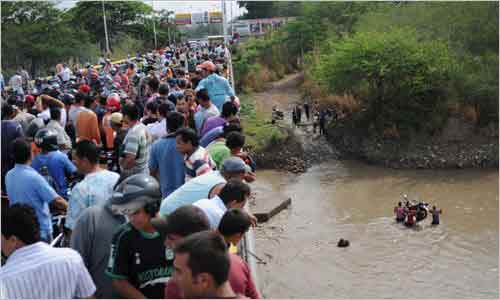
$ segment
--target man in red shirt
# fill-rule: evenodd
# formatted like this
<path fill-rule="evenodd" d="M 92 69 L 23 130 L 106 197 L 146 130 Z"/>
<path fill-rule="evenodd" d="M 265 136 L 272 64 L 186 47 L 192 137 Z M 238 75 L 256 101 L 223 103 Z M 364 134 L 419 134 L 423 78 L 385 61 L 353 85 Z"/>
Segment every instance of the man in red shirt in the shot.
<path fill-rule="evenodd" d="M 173 249 L 187 237 L 198 232 L 209 230 L 210 227 L 208 219 L 201 209 L 192 205 L 180 206 L 166 218 L 164 217 L 159 217 L 152 220 L 153 227 L 165 237 L 166 254 L 167 258 L 173 257 Z M 238 256 L 234 254 L 228 254 L 230 259 L 229 282 L 232 289 L 236 294 L 255 299 L 259 299 L 260 295 L 256 289 L 248 267 L 244 261 Z M 179 283 L 171 279 L 166 283 L 165 290 L 165 299 L 179 299 L 189 295 L 184 295 Z"/>

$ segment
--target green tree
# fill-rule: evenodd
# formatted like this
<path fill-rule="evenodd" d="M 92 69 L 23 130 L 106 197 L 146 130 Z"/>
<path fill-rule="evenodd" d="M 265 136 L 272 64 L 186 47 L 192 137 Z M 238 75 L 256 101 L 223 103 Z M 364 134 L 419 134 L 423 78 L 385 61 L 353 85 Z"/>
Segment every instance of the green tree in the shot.
<path fill-rule="evenodd" d="M 107 22 L 108 36 L 114 43 L 118 37 L 124 34 L 131 34 L 135 36 L 144 39 L 144 29 L 148 22 L 152 27 L 151 19 L 152 7 L 140 1 L 104 1 Z M 72 18 L 72 22 L 77 26 L 91 33 L 94 41 L 99 42 L 101 49 L 105 49 L 105 37 L 104 24 L 102 20 L 103 16 L 102 1 L 79 1 L 76 5 L 68 11 Z M 113 49 L 113 43 L 109 46 Z"/>
<path fill-rule="evenodd" d="M 52 2 L 1 2 L 2 45 L 3 67 L 8 72 L 23 64 L 34 75 L 46 74 L 48 68 L 59 62 L 73 58 L 87 60 L 97 53 L 95 48 L 90 42 L 88 33 L 82 30 L 72 28 L 70 23 L 64 18 L 64 14 L 56 8 Z"/>

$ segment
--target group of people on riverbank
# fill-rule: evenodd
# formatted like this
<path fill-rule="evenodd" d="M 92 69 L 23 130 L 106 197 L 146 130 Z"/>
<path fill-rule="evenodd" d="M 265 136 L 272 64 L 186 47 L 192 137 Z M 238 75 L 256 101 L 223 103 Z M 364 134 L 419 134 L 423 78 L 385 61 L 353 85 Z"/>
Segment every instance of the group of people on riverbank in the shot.
<path fill-rule="evenodd" d="M 292 115 L 292 123 L 295 127 L 300 125 L 304 116 L 306 122 L 312 122 L 313 128 L 313 133 L 315 134 L 319 128 L 319 135 L 327 135 L 326 127 L 329 122 L 336 121 L 337 115 L 334 108 L 320 109 L 319 105 L 316 101 L 312 105 L 307 101 L 302 104 L 296 104 L 293 108 L 291 113 Z"/>
<path fill-rule="evenodd" d="M 64 64 L 57 66 L 57 75 L 49 79 L 37 79 L 33 85 L 10 86 L 9 91 L 2 89 L 2 267 L 0 271 L 0 297 L 11 298 L 189 298 L 260 298 L 247 265 L 235 250 L 243 236 L 256 221 L 255 217 L 244 208 L 251 193 L 250 183 L 256 179 L 254 161 L 244 150 L 245 138 L 239 115 L 239 100 L 225 75 L 230 57 L 225 45 L 192 48 L 188 45 L 171 45 L 117 65 L 106 59 L 97 67 L 87 64 L 85 68 L 72 73 Z M 52 218 L 56 215 L 65 216 L 63 228 L 53 226 Z"/>
<path fill-rule="evenodd" d="M 431 225 L 439 225 L 440 221 L 440 214 L 442 214 L 442 209 L 438 209 L 434 205 L 431 210 L 428 210 L 428 204 L 421 202 L 417 204 L 412 203 L 408 200 L 406 195 L 404 196 L 405 202 L 404 206 L 401 200 L 394 208 L 394 213 L 396 216 L 396 222 L 401 223 L 408 227 L 414 227 L 419 222 L 426 218 L 428 213 L 430 213 L 432 217 Z"/>

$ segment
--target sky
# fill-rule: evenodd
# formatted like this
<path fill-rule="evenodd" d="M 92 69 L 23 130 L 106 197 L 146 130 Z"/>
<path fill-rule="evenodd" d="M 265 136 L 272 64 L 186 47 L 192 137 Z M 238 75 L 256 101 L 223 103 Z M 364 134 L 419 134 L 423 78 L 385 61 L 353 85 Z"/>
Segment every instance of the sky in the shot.
<path fill-rule="evenodd" d="M 141 0 L 149 5 L 154 4 L 154 9 L 159 10 L 163 9 L 172 10 L 177 13 L 198 12 L 221 10 L 221 1 L 179 1 L 157 0 L 154 1 L 150 0 Z M 236 1 L 226 1 L 226 12 L 229 19 L 232 10 L 233 17 L 241 15 L 245 12 L 245 9 L 240 9 L 238 6 Z M 58 3 L 57 7 L 61 9 L 65 9 L 73 7 L 78 1 L 72 0 L 54 0 Z"/>

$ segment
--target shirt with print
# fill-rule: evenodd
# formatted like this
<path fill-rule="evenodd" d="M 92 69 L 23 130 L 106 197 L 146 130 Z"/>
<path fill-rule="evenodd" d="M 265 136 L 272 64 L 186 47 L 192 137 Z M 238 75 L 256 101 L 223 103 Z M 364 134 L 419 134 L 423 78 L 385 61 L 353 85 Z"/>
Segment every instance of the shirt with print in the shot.
<path fill-rule="evenodd" d="M 216 74 L 212 74 L 202 80 L 201 80 L 196 88 L 196 92 L 202 89 L 207 89 L 208 94 L 210 99 L 215 106 L 220 110 L 222 110 L 222 106 L 226 101 L 226 96 L 235 96 L 234 90 L 232 88 L 227 79 L 223 77 Z"/>
<path fill-rule="evenodd" d="M 120 227 L 114 235 L 112 240 L 110 257 L 106 271 L 107 275 L 114 279 L 125 279 L 148 298 L 158 299 L 162 299 L 164 295 L 164 287 L 166 282 L 171 278 L 173 271 L 173 260 L 166 260 L 164 240 L 158 232 L 152 233 L 148 233 L 140 231 L 133 227 L 129 222 Z"/>
<path fill-rule="evenodd" d="M 185 181 L 187 181 L 195 177 L 202 175 L 211 171 L 215 169 L 216 165 L 205 148 L 200 146 L 188 157 L 186 154 L 184 159 L 186 176 Z"/>
<path fill-rule="evenodd" d="M 104 204 L 110 199 L 113 193 L 113 189 L 119 178 L 119 174 L 106 170 L 102 170 L 97 172 L 91 173 L 85 176 L 85 178 L 74 187 L 72 191 L 69 199 L 67 216 L 65 226 L 70 229 L 73 229 L 75 222 L 85 209 L 91 206 Z"/>
<path fill-rule="evenodd" d="M 130 169 L 125 169 L 121 166 L 122 172 L 125 176 L 129 176 L 135 174 L 142 173 L 146 173 L 148 168 L 147 163 L 148 163 L 150 142 L 150 138 L 149 134 L 145 125 L 141 123 L 137 123 L 136 125 L 129 129 L 125 138 L 122 145 L 122 156 L 127 154 L 131 154 L 135 155 L 135 166 Z"/>

